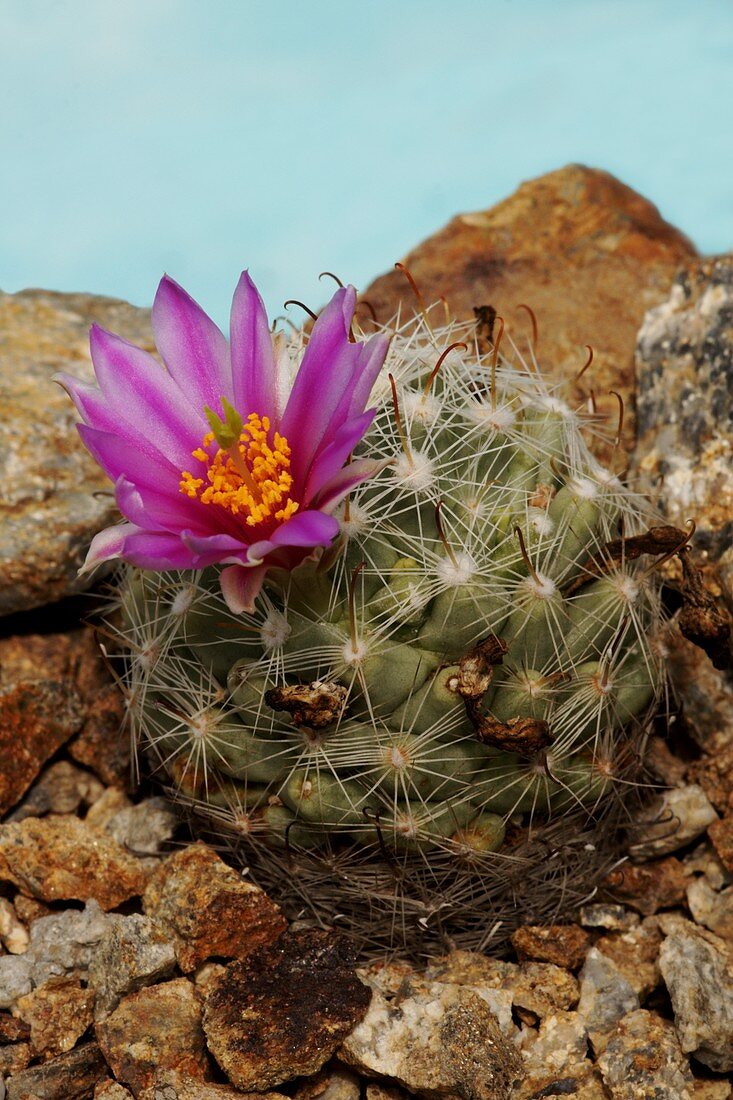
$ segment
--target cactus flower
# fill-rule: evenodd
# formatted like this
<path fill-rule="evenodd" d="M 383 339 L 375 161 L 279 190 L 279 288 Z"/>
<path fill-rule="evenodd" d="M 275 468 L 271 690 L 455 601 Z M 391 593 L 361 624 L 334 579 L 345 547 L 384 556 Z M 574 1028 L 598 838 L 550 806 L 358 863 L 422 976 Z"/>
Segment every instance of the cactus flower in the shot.
<path fill-rule="evenodd" d="M 98 388 L 66 375 L 58 375 L 84 421 L 77 426 L 84 444 L 114 483 L 117 505 L 127 521 L 100 532 L 93 540 L 83 570 L 115 557 L 149 570 L 201 569 L 219 562 L 225 566 L 220 575 L 223 596 L 233 612 L 250 611 L 269 567 L 293 568 L 319 547 L 330 545 L 340 527 L 332 512 L 344 495 L 381 467 L 366 457 L 346 464 L 373 419 L 375 410 L 364 408 L 387 351 L 388 339 L 381 335 L 356 343 L 349 333 L 357 297 L 353 287 L 340 288 L 315 323 L 291 387 L 289 353 L 283 341 L 271 335 L 264 304 L 247 271 L 243 272 L 233 297 L 229 343 L 200 306 L 167 275 L 160 283 L 151 313 L 154 338 L 166 370 L 146 351 L 95 325 L 90 332 L 90 345 Z"/>

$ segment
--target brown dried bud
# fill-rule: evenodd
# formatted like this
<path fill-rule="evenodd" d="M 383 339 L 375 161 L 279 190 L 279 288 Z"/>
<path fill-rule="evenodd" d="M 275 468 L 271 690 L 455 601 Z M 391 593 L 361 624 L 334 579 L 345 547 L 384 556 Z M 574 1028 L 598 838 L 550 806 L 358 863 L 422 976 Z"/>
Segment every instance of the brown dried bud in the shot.
<path fill-rule="evenodd" d="M 322 729 L 338 720 L 344 712 L 348 693 L 345 687 L 331 681 L 315 681 L 306 685 L 287 685 L 268 690 L 265 694 L 265 701 L 273 710 L 289 712 L 295 724 L 313 729 Z"/>
<path fill-rule="evenodd" d="M 494 666 L 501 664 L 508 648 L 504 642 L 491 633 L 479 642 L 470 652 L 462 657 L 459 662 L 459 672 L 455 682 L 451 682 L 451 689 L 466 700 L 480 700 L 488 689 L 492 678 Z"/>

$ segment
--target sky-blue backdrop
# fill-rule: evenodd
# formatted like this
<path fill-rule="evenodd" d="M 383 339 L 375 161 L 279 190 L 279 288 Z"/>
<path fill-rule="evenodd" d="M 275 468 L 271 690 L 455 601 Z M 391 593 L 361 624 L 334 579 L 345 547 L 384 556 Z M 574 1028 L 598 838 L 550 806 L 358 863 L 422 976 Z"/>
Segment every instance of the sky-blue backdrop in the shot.
<path fill-rule="evenodd" d="M 8 291 L 31 285 L 109 293 L 146 305 L 163 269 L 179 279 L 223 323 L 238 271 L 247 264 L 274 312 L 291 295 L 318 305 L 330 292 L 316 277 L 326 267 L 361 286 L 458 211 L 487 207 L 512 191 L 521 180 L 573 161 L 604 167 L 641 191 L 706 252 L 733 247 L 733 0 L 235 0 L 0 0 L 0 287 Z"/>

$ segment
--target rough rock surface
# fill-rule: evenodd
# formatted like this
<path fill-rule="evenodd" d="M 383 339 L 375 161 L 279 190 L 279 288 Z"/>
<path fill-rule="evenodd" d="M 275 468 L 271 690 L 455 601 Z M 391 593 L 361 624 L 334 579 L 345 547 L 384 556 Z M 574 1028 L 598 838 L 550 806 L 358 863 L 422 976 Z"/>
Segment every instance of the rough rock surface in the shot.
<path fill-rule="evenodd" d="M 151 878 L 144 895 L 144 910 L 173 939 L 179 964 L 185 972 L 190 972 L 210 957 L 242 957 L 257 948 L 274 942 L 288 925 L 278 908 L 261 889 L 247 882 L 204 844 L 195 844 L 169 857 Z"/>
<path fill-rule="evenodd" d="M 654 1013 L 638 1009 L 624 1017 L 598 1061 L 605 1084 L 614 1100 L 644 1100 L 649 1097 L 658 1100 L 692 1100 L 693 1077 L 672 1025 Z"/>
<path fill-rule="evenodd" d="M 83 714 L 79 698 L 69 684 L 62 681 L 47 680 L 40 682 L 21 682 L 0 690 L 0 758 L 2 765 L 0 772 L 0 817 L 16 804 L 33 782 L 42 766 L 82 725 Z"/>
<path fill-rule="evenodd" d="M 682 864 L 674 855 L 648 863 L 634 864 L 627 862 L 616 868 L 607 875 L 604 881 L 606 892 L 615 898 L 619 898 L 645 915 L 651 915 L 662 909 L 681 904 L 685 897 L 688 880 Z"/>
<path fill-rule="evenodd" d="M 6 1083 L 6 1100 L 81 1100 L 91 1095 L 97 1082 L 105 1076 L 107 1067 L 97 1043 L 90 1042 L 40 1065 L 33 1066 L 13 1075 Z"/>
<path fill-rule="evenodd" d="M 602 1051 L 619 1021 L 628 1013 L 640 1007 L 639 997 L 629 981 L 625 978 L 613 961 L 594 947 L 589 950 L 580 974 L 580 999 L 578 1005 L 578 1013 L 585 1021 L 589 1037 L 595 1051 Z"/>
<path fill-rule="evenodd" d="M 59 1054 L 70 1051 L 91 1024 L 93 1017 L 94 994 L 92 990 L 84 988 L 78 978 L 62 978 L 50 981 L 43 986 L 20 998 L 15 1007 L 18 1014 L 30 1027 L 30 1041 L 34 1052 L 49 1055 Z"/>
<path fill-rule="evenodd" d="M 476 991 L 452 984 L 437 984 L 392 1001 L 375 991 L 367 1016 L 344 1042 L 339 1055 L 345 1062 L 369 1076 L 385 1077 L 430 1100 L 458 1097 L 462 1100 L 508 1100 L 514 1087 L 524 1076 L 524 1067 L 515 1047 L 502 1033 L 496 1017 Z"/>
<path fill-rule="evenodd" d="M 178 1070 L 199 1081 L 206 1080 L 208 1064 L 201 1022 L 201 1008 L 192 984 L 185 977 L 144 989 L 125 998 L 111 1015 L 96 1025 L 97 1038 L 105 1058 L 118 1080 L 131 1088 L 134 1094 L 154 1084 L 157 1073 L 166 1069 Z"/>
<path fill-rule="evenodd" d="M 69 910 L 38 918 L 31 927 L 28 950 L 22 955 L 0 957 L 0 1007 L 9 1007 L 20 997 L 53 978 L 73 973 L 83 975 L 87 970 L 93 955 L 107 928 L 110 918 L 102 912 L 97 902 L 89 901 L 83 911 Z"/>
<path fill-rule="evenodd" d="M 681 928 L 667 936 L 660 951 L 660 968 L 672 1002 L 676 1026 L 682 1049 L 716 1072 L 733 1071 L 733 955 L 727 951 L 724 942 L 714 937 L 704 937 L 690 924 L 690 931 Z"/>
<path fill-rule="evenodd" d="M 511 935 L 511 942 L 520 959 L 530 959 L 547 962 L 572 969 L 580 967 L 590 944 L 590 937 L 586 931 L 574 924 L 565 925 L 533 926 L 522 926 Z"/>
<path fill-rule="evenodd" d="M 73 815 L 60 815 L 47 818 L 27 818 L 19 823 L 0 824 L 0 880 L 13 883 L 31 895 L 45 901 L 95 899 L 103 909 L 112 909 L 124 901 L 143 892 L 146 876 L 140 864 L 112 839 L 90 828 Z"/>
<path fill-rule="evenodd" d="M 702 787 L 696 784 L 688 784 L 666 791 L 646 807 L 638 825 L 638 837 L 629 850 L 633 858 L 645 858 L 668 854 L 682 847 L 705 832 L 709 825 L 717 820 L 717 815 Z"/>
<path fill-rule="evenodd" d="M 633 443 L 634 345 L 645 311 L 665 299 L 676 271 L 696 254 L 690 241 L 664 221 L 651 203 L 607 173 L 575 164 L 523 183 L 513 195 L 486 211 L 461 215 L 403 258 L 428 304 L 444 296 L 456 317 L 472 319 L 474 306 L 492 305 L 504 318 L 514 339 L 526 348 L 527 319 L 518 303 L 528 303 L 537 315 L 540 334 L 538 348 L 540 364 L 570 379 L 578 373 L 586 357 L 585 344 L 592 344 L 595 350 L 591 382 L 586 375 L 583 381 L 599 395 L 615 389 L 624 396 L 627 408 L 626 446 Z M 363 294 L 385 324 L 401 304 L 410 316 L 417 305 L 404 274 L 395 270 L 374 281 Z M 601 398 L 598 408 L 616 414 L 614 398 Z M 359 312 L 366 324 L 367 309 Z M 575 396 L 589 393 L 581 387 Z"/>
<path fill-rule="evenodd" d="M 170 976 L 176 964 L 174 946 L 149 918 L 138 914 L 123 916 L 115 914 L 110 916 L 106 930 L 90 962 L 88 979 L 96 994 L 95 1016 L 99 1021 L 114 1011 L 122 997 Z"/>
<path fill-rule="evenodd" d="M 353 947 L 333 933 L 317 931 L 293 932 L 229 965 L 224 974 L 214 982 L 205 1004 L 204 1027 L 211 1052 L 233 1083 L 242 1089 L 263 1091 L 298 1076 L 318 1072 L 366 1012 L 372 993 L 355 975 Z"/>
<path fill-rule="evenodd" d="M 91 382 L 93 375 L 88 350 L 88 329 L 93 320 L 150 349 L 149 313 L 117 300 L 81 294 L 63 294 L 31 290 L 12 295 L 0 293 L 0 356 L 4 366 L 0 382 L 0 404 L 3 409 L 0 440 L 0 615 L 52 602 L 87 587 L 90 579 L 76 577 L 93 534 L 114 520 L 116 514 L 112 497 L 95 495 L 111 486 L 81 444 L 74 426 L 78 418 L 70 400 L 50 378 L 61 369 Z"/>
<path fill-rule="evenodd" d="M 638 384 L 639 456 L 642 474 L 657 492 L 659 504 L 670 523 L 681 527 L 691 516 L 697 522 L 696 545 L 709 549 L 716 558 L 731 545 L 733 534 L 733 266 L 733 256 L 695 261 L 678 275 L 667 299 L 648 313 L 639 332 L 636 359 Z"/>

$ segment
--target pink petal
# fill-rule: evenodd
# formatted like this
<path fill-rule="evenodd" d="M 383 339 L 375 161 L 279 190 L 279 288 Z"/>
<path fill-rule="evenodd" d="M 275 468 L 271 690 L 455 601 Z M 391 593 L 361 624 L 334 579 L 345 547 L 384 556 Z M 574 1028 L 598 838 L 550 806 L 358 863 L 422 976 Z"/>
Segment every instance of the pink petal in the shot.
<path fill-rule="evenodd" d="M 79 571 L 80 576 L 90 572 L 102 563 L 121 556 L 127 537 L 139 529 L 131 523 L 125 523 L 107 528 L 97 534 L 92 540 L 84 563 Z"/>
<path fill-rule="evenodd" d="M 320 452 L 311 466 L 303 498 L 305 502 L 309 503 L 316 498 L 322 486 L 342 468 L 349 455 L 361 439 L 374 418 L 375 410 L 370 410 L 357 418 L 347 421 L 336 431 L 331 440 Z"/>
<path fill-rule="evenodd" d="M 168 276 L 164 276 L 159 285 L 152 309 L 152 326 L 156 344 L 164 360 L 169 373 L 189 402 L 200 412 L 207 406 L 220 414 L 222 395 L 233 400 L 231 372 L 227 342 L 219 328 L 187 292 Z"/>
<path fill-rule="evenodd" d="M 277 547 L 297 546 L 306 547 L 312 547 L 328 545 L 339 532 L 339 524 L 333 517 L 318 510 L 306 510 L 297 513 L 278 528 L 270 537 L 271 543 Z"/>
<path fill-rule="evenodd" d="M 195 568 L 194 558 L 191 552 L 183 543 L 180 537 L 172 533 L 156 531 L 141 531 L 137 529 L 126 538 L 122 553 L 123 559 L 140 568 L 156 570 L 182 570 Z"/>
<path fill-rule="evenodd" d="M 321 510 L 330 511 L 343 499 L 345 495 L 367 479 L 374 476 L 388 465 L 391 460 L 381 460 L 361 459 L 344 467 L 320 488 L 315 502 Z"/>
<path fill-rule="evenodd" d="M 156 488 L 135 484 L 122 475 L 115 484 L 115 493 L 118 506 L 125 517 L 140 527 L 150 530 L 160 529 L 175 533 L 195 527 L 203 531 L 210 529 L 213 522 L 217 522 L 219 530 L 221 515 L 212 515 L 211 509 L 188 497 L 179 491 L 173 492 L 160 491 Z"/>
<path fill-rule="evenodd" d="M 235 614 L 252 613 L 255 609 L 255 600 L 261 589 L 267 570 L 267 566 L 263 565 L 246 568 L 240 565 L 230 565 L 220 573 L 220 583 L 223 596 L 228 608 Z"/>
<path fill-rule="evenodd" d="M 178 492 L 180 481 L 180 471 L 159 454 L 154 458 L 146 453 L 133 442 L 118 435 L 81 424 L 76 426 L 84 444 L 112 481 L 117 482 L 121 475 L 136 484 L 165 490 L 172 494 Z M 189 459 L 188 468 L 194 460 Z"/>
<path fill-rule="evenodd" d="M 281 400 L 278 373 L 265 306 L 248 272 L 243 271 L 233 297 L 230 324 L 231 355 L 234 405 L 244 418 L 251 412 L 269 416 L 275 427 Z"/>
<path fill-rule="evenodd" d="M 133 424 L 156 449 L 181 468 L 186 468 L 190 461 L 191 452 L 199 445 L 208 428 L 202 410 L 195 412 L 188 400 L 167 372 L 145 351 L 94 325 L 90 333 L 90 346 L 97 379 L 111 411 L 117 411 L 123 420 Z"/>
<path fill-rule="evenodd" d="M 292 468 L 297 483 L 304 485 L 313 459 L 330 441 L 330 436 L 355 409 L 354 394 L 365 397 L 383 361 L 387 346 L 383 338 L 377 338 L 367 343 L 349 343 L 349 328 L 355 307 L 356 293 L 352 286 L 338 291 L 316 321 L 282 419 L 281 431 L 293 449 Z"/>
<path fill-rule="evenodd" d="M 248 546 L 241 538 L 235 538 L 227 534 L 219 532 L 211 535 L 198 535 L 190 531 L 181 531 L 181 539 L 193 555 L 196 568 L 204 568 L 215 563 L 235 559 L 239 561 L 246 558 Z"/>

